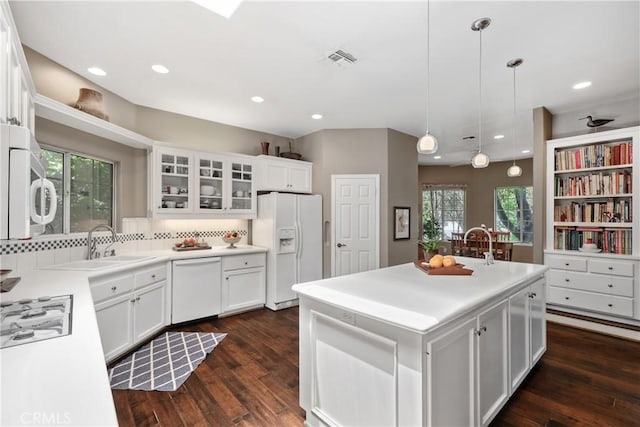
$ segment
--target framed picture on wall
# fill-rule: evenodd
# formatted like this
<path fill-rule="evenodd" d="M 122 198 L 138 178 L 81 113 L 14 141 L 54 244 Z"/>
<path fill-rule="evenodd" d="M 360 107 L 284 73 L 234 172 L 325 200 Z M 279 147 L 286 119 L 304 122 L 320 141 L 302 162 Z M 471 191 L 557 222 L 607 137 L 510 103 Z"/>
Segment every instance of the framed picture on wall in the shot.
<path fill-rule="evenodd" d="M 410 207 L 394 207 L 394 240 L 404 240 L 410 238 Z"/>

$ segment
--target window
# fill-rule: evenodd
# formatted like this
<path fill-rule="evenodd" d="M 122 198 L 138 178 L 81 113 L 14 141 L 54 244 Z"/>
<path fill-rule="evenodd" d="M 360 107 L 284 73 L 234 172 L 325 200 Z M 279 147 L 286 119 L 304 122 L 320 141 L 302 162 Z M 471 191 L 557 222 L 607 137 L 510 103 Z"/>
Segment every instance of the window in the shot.
<path fill-rule="evenodd" d="M 423 232 L 423 236 L 431 218 L 435 219 L 442 230 L 442 240 L 451 239 L 451 233 L 465 232 L 465 205 L 466 187 L 459 185 L 428 185 L 424 187 L 422 194 L 423 210 L 422 218 Z"/>
<path fill-rule="evenodd" d="M 47 178 L 52 181 L 58 194 L 58 208 L 55 219 L 46 228 L 46 234 L 58 234 L 63 233 L 86 232 L 96 225 L 101 224 L 113 225 L 114 207 L 114 165 L 108 162 L 73 153 L 58 151 L 54 149 L 43 149 L 43 154 L 47 162 Z"/>
<path fill-rule="evenodd" d="M 532 243 L 533 229 L 533 186 L 523 186 L 521 187 L 497 187 L 495 190 L 495 216 L 494 221 L 496 231 L 503 231 L 510 232 L 510 240 L 514 242 Z"/>

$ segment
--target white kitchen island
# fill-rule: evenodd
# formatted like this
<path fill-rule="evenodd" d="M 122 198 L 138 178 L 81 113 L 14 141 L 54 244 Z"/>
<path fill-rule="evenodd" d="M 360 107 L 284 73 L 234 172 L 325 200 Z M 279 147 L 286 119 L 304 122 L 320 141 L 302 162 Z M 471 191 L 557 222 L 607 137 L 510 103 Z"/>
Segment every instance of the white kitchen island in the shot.
<path fill-rule="evenodd" d="M 411 263 L 362 273 L 299 284 L 292 287 L 300 296 L 300 405 L 306 411 L 307 425 L 384 426 L 453 426 L 488 425 L 546 350 L 544 276 L 547 266 L 499 261 L 488 267 L 479 259 L 459 258 L 458 262 L 475 271 L 471 276 L 430 276 Z"/>

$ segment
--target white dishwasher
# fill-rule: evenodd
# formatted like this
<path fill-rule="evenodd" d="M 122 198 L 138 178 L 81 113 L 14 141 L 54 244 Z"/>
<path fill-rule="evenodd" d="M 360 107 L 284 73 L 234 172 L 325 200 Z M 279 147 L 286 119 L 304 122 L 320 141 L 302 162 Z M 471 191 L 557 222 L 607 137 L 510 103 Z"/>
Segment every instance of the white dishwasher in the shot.
<path fill-rule="evenodd" d="M 200 258 L 172 261 L 172 323 L 178 323 L 216 315 L 220 313 L 221 305 L 221 257 L 206 257 Z"/>

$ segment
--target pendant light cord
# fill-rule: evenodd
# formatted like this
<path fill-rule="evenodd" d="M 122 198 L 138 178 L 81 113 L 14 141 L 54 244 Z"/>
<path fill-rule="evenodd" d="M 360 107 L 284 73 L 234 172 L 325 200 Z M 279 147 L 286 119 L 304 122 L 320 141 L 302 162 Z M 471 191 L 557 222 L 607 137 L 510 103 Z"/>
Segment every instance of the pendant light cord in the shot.
<path fill-rule="evenodd" d="M 482 32 L 482 28 L 479 31 L 480 42 L 479 51 L 480 55 L 479 62 L 479 152 L 481 152 L 482 146 Z"/>
<path fill-rule="evenodd" d="M 513 165 L 516 166 L 516 132 L 516 101 L 516 66 L 513 67 Z"/>
<path fill-rule="evenodd" d="M 427 0 L 427 118 L 426 122 L 427 126 L 427 135 L 430 131 L 430 127 L 429 123 L 430 119 L 430 4 L 429 0 Z"/>

